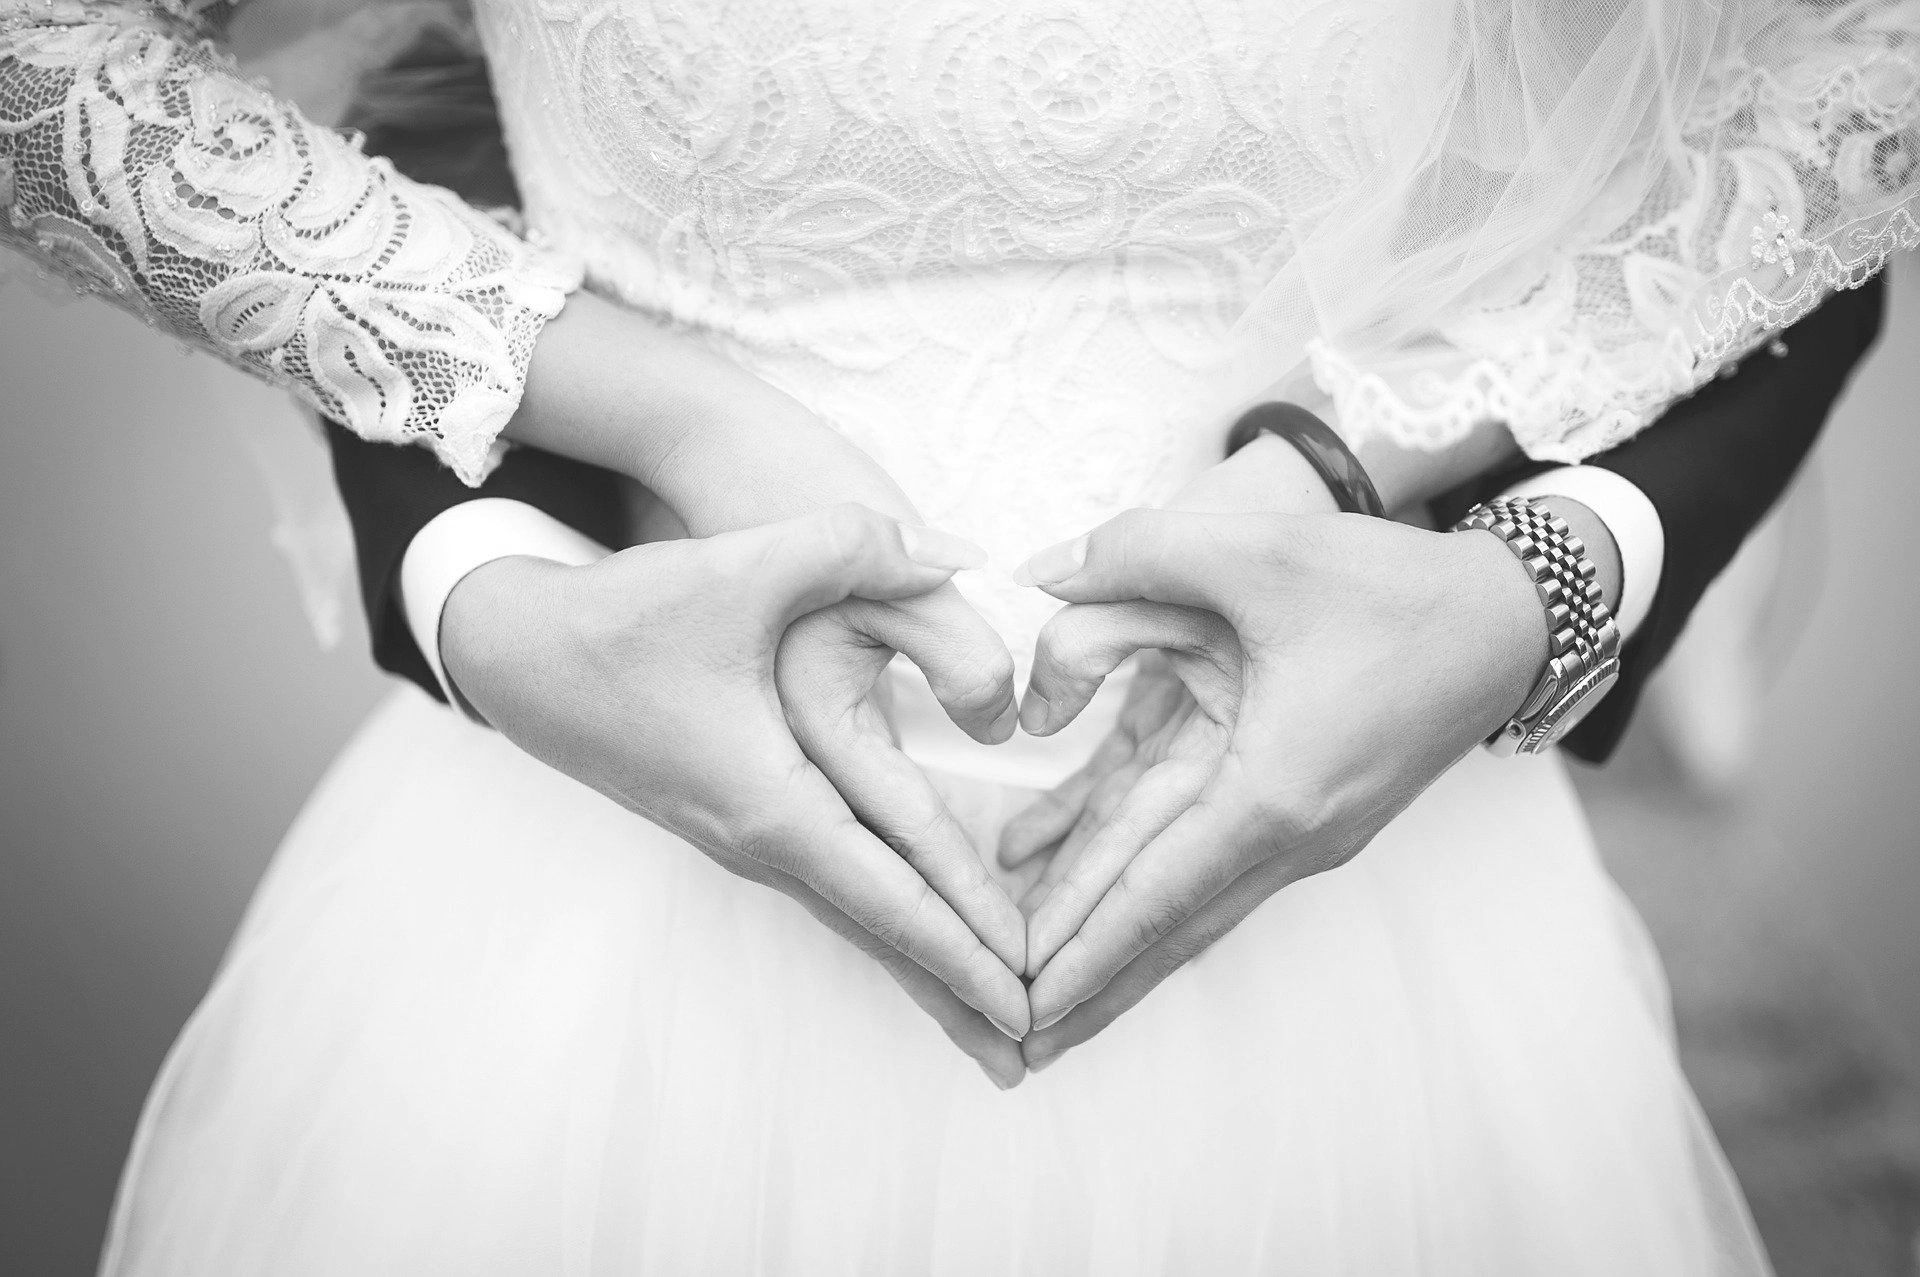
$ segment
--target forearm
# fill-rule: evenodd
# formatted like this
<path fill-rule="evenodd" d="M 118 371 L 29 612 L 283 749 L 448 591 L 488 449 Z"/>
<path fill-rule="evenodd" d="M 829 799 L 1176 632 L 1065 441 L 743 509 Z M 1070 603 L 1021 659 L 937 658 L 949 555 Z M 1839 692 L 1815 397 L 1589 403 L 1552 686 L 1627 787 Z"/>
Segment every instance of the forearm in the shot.
<path fill-rule="evenodd" d="M 514 440 L 630 475 L 670 506 L 695 537 L 791 517 L 850 500 L 904 519 L 919 521 L 906 496 L 867 455 L 793 399 L 690 337 L 603 299 L 582 293 L 544 330 L 530 366 L 525 397 L 506 434 Z"/>
<path fill-rule="evenodd" d="M 1522 454 L 1512 435 L 1501 425 L 1490 420 L 1481 422 L 1465 435 L 1443 447 L 1431 450 L 1406 447 L 1377 436 L 1361 443 L 1356 450 L 1390 511 L 1399 512 L 1421 507 L 1440 494 L 1482 475 L 1509 465 Z"/>
<path fill-rule="evenodd" d="M 1261 434 L 1187 487 L 1169 503 L 1169 508 L 1200 513 L 1231 513 L 1257 511 L 1297 514 L 1333 514 L 1339 507 L 1323 479 L 1294 446 L 1273 434 Z M 1432 452 L 1417 452 L 1390 446 L 1362 447 L 1357 450 L 1389 510 L 1410 511 L 1423 507 L 1427 497 L 1496 467 L 1517 453 L 1510 436 L 1491 424 L 1450 448 Z M 1617 610 L 1623 595 L 1622 555 L 1610 524 L 1585 503 L 1553 494 L 1540 499 L 1569 522 L 1596 564 L 1606 600 Z"/>
<path fill-rule="evenodd" d="M 1480 476 L 1506 468 L 1523 454 L 1507 428 L 1490 420 L 1481 422 L 1463 437 L 1442 448 L 1433 450 L 1411 449 L 1376 437 L 1356 449 L 1389 510 L 1399 512 L 1424 509 L 1431 500 Z M 1557 494 L 1542 494 L 1540 501 L 1565 519 L 1585 545 L 1598 570 L 1598 578 L 1609 607 L 1618 613 L 1624 594 L 1623 556 L 1612 526 L 1590 504 Z"/>

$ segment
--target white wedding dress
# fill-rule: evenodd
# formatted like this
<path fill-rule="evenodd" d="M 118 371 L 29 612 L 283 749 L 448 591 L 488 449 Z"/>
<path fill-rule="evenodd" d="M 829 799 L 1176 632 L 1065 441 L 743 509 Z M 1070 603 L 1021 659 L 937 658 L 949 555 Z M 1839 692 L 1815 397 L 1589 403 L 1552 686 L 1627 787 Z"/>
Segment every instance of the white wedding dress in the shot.
<path fill-rule="evenodd" d="M 1540 456 L 1590 453 L 1911 237 L 1910 188 L 1851 200 L 1913 128 L 1909 5 L 1838 5 L 1796 45 L 1775 30 L 1747 81 L 1719 62 L 1704 88 L 1694 188 L 1660 183 L 1564 223 L 1449 306 L 1434 301 L 1437 272 L 1402 271 L 1397 294 L 1429 306 L 1417 332 L 1299 321 L 1307 294 L 1333 313 L 1378 282 L 1352 258 L 1345 291 L 1299 274 L 1409 149 L 1402 134 L 1448 90 L 1457 5 L 1355 0 L 480 0 L 477 12 L 538 250 L 309 132 L 275 153 L 308 194 L 238 207 L 218 168 L 301 127 L 256 90 L 192 88 L 224 73 L 202 53 L 112 54 L 205 6 L 178 6 L 85 44 L 99 9 L 12 23 L 17 65 L 50 69 L 60 91 L 0 99 L 0 195 L 28 252 L 173 323 L 155 280 L 214 289 L 188 333 L 378 438 L 425 438 L 471 477 L 483 473 L 530 340 L 578 267 L 592 286 L 700 334 L 846 431 L 895 475 L 931 521 L 986 544 L 1001 569 L 1124 508 L 1157 502 L 1218 457 L 1231 404 L 1281 374 L 1311 372 L 1342 426 L 1435 440 L 1495 409 Z M 308 803 L 154 1089 L 131 1154 L 103 1267 L 108 1274 L 1229 1274 L 1688 1275 L 1766 1271 L 1742 1202 L 1676 1065 L 1657 959 L 1604 871 L 1560 762 L 1468 757 L 1347 866 L 1287 889 L 1096 1039 L 1008 1094 L 995 1090 L 876 966 L 778 895 L 725 874 L 690 848 L 409 690 L 370 720 Z M 1112 714 L 1112 688 L 1069 735 L 988 749 L 963 740 L 908 672 L 896 678 L 896 724 L 984 849 L 1008 814 L 1075 764 Z M 1019 653 L 1052 605 L 989 570 L 964 586 Z M 139 180 L 142 141 L 165 124 L 227 130 L 171 183 Z M 1379 223 L 1371 251 L 1382 276 L 1418 256 Z M 222 256 L 205 245 L 239 225 L 266 229 Z M 1808 49 L 1829 57 L 1819 83 L 1794 81 Z M 213 263 L 183 284 L 172 260 Z"/>

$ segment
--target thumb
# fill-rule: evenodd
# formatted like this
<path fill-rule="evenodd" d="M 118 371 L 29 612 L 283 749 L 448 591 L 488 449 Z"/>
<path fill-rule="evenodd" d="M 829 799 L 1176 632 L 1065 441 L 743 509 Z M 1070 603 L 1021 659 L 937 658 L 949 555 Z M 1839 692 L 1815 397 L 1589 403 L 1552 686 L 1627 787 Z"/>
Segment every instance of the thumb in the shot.
<path fill-rule="evenodd" d="M 861 505 L 847 503 L 805 516 L 711 537 L 706 545 L 722 578 L 744 582 L 756 608 L 778 630 L 798 617 L 853 596 L 885 601 L 916 596 L 941 586 L 958 570 L 985 565 L 986 552 L 959 537 L 933 529 L 909 525 Z"/>
<path fill-rule="evenodd" d="M 1079 538 L 1044 549 L 1016 570 L 1013 578 L 1020 584 L 1036 586 L 1059 599 L 1076 603 L 1141 599 L 1229 613 L 1223 605 L 1235 598 L 1231 583 L 1247 546 L 1258 541 L 1262 516 L 1163 511 L 1142 508 L 1126 511 Z"/>

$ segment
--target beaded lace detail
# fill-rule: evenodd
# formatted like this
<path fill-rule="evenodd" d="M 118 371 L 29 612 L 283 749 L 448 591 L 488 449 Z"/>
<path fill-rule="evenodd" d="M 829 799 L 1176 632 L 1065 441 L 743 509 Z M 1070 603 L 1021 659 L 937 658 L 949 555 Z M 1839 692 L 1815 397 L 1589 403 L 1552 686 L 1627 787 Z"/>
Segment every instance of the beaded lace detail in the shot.
<path fill-rule="evenodd" d="M 479 483 L 497 456 L 497 437 L 517 406 L 532 346 L 543 323 L 557 313 L 578 275 L 446 192 L 412 182 L 241 77 L 211 43 L 227 10 L 218 0 L 93 4 L 0 2 L 0 239 L 75 284 L 256 375 L 290 387 L 315 408 L 373 440 L 428 443 L 467 483 Z"/>

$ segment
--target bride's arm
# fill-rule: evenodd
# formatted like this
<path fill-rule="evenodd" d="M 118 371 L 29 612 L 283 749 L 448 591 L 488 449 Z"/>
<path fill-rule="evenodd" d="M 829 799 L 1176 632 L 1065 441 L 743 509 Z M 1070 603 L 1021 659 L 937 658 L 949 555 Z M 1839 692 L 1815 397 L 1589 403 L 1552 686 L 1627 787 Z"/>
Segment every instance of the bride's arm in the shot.
<path fill-rule="evenodd" d="M 640 316 L 585 296 L 566 301 L 579 272 L 443 189 L 414 182 L 245 78 L 214 42 L 230 10 L 224 0 L 82 4 L 72 0 L 0 0 L 0 241 L 26 253 L 49 271 L 251 374 L 288 387 L 322 413 L 372 441 L 425 443 L 469 485 L 491 470 L 502 434 L 624 470 L 653 486 L 700 532 L 762 521 L 850 498 L 908 513 L 896 489 L 801 493 L 740 482 L 742 461 L 762 460 L 753 473 L 777 474 L 783 453 L 800 448 L 826 474 L 823 454 L 848 445 L 789 400 Z"/>
<path fill-rule="evenodd" d="M 526 365 L 546 321 L 559 312 L 578 275 L 445 191 L 414 183 L 247 80 L 214 42 L 230 10 L 206 0 L 105 4 L 0 0 L 0 238 L 84 292 L 96 293 L 158 328 L 258 377 L 287 386 L 322 412 L 372 440 L 427 443 L 470 484 L 485 476 L 498 436 L 519 403 Z"/>

